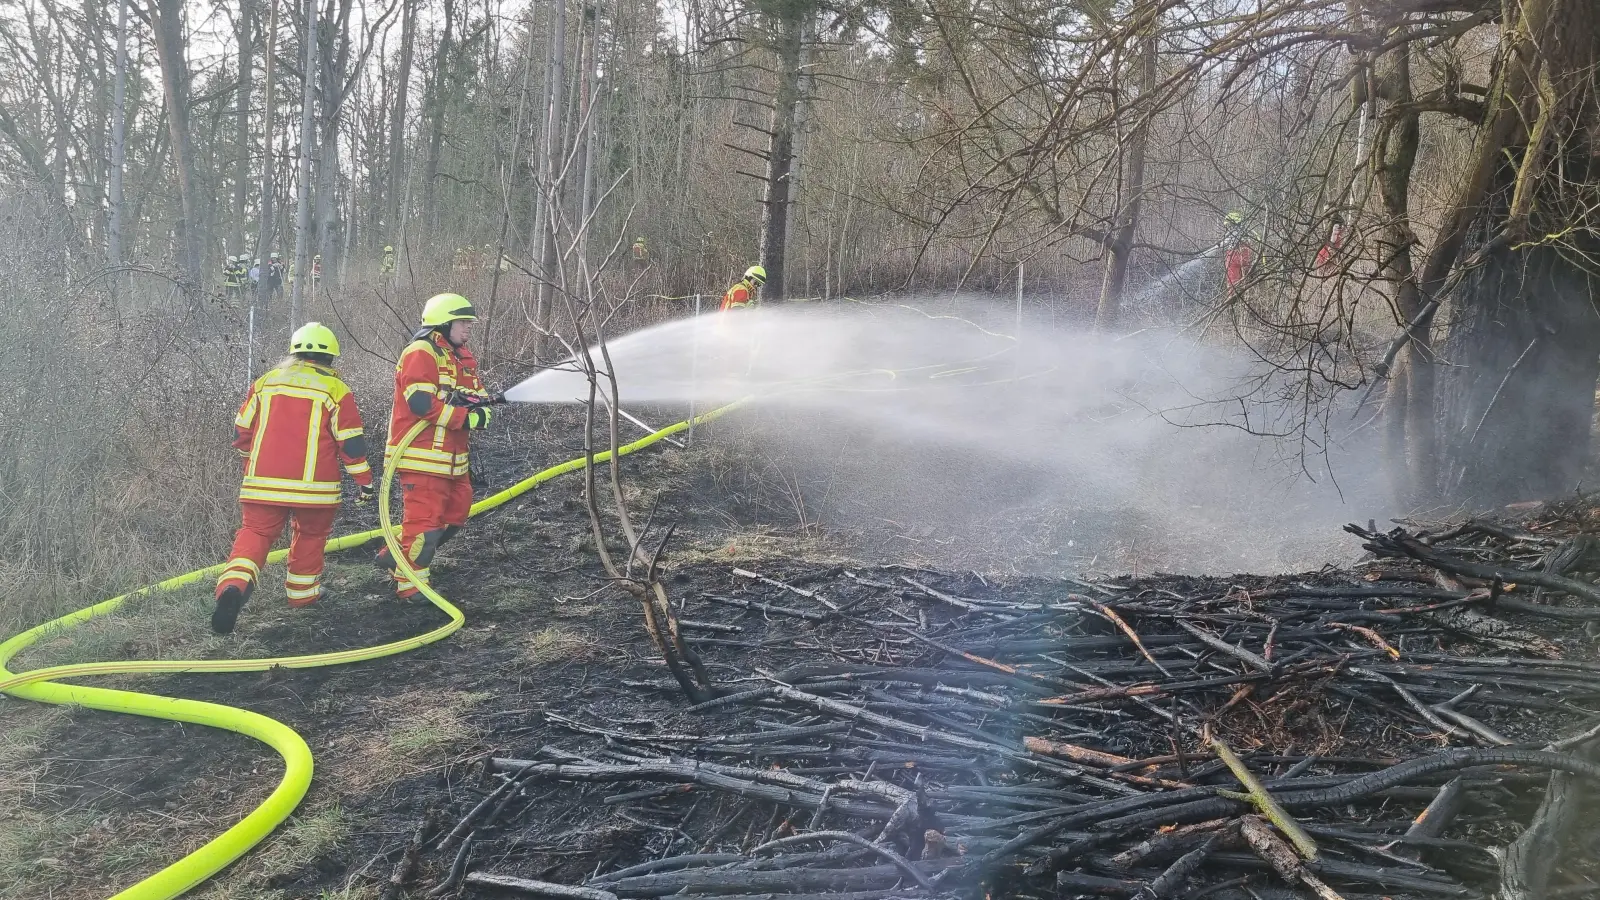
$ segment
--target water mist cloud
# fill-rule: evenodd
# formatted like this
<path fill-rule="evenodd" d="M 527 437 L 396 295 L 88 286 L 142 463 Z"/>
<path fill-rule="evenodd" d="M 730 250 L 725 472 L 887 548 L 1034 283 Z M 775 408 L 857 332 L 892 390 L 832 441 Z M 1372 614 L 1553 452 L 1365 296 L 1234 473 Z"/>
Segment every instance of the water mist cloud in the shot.
<path fill-rule="evenodd" d="M 624 405 L 710 405 L 751 396 L 757 402 L 736 428 L 766 462 L 804 490 L 809 511 L 836 528 L 898 525 L 937 537 L 909 550 L 947 560 L 1029 570 L 1142 569 L 1211 572 L 1304 568 L 1349 557 L 1353 548 L 1337 531 L 1341 522 L 1384 515 L 1389 490 L 1360 436 L 1307 460 L 1297 445 L 1251 435 L 1238 428 L 1246 411 L 1254 424 L 1290 420 L 1298 410 L 1236 399 L 1258 374 L 1242 354 L 1153 330 L 1123 339 L 1028 324 L 1020 339 L 1004 333 L 1003 317 L 976 305 L 962 316 L 931 316 L 904 306 L 770 308 L 674 321 L 612 340 L 608 347 Z M 588 395 L 581 371 L 549 371 L 515 386 L 506 396 L 518 402 L 575 402 Z"/>

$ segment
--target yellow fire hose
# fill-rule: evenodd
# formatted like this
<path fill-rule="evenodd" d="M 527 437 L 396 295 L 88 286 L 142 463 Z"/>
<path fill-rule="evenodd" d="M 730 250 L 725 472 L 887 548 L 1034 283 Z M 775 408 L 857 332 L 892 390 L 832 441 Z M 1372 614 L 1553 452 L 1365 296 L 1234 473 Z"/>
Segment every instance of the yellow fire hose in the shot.
<path fill-rule="evenodd" d="M 178 897 L 241 857 L 291 815 L 310 787 L 314 758 L 304 740 L 290 727 L 260 714 L 218 704 L 143 693 L 56 683 L 58 679 L 96 675 L 265 671 L 272 668 L 311 668 L 373 660 L 418 648 L 447 637 L 465 624 L 462 612 L 415 575 L 415 570 L 401 548 L 389 514 L 392 467 L 385 466 L 379 497 L 379 529 L 329 540 L 328 551 L 356 548 L 381 535 L 398 566 L 433 604 L 448 615 L 451 621 L 424 634 L 377 646 L 329 653 L 276 658 L 229 660 L 113 661 L 54 666 L 14 674 L 6 667 L 15 656 L 44 638 L 113 612 L 131 599 L 192 584 L 221 574 L 224 564 L 193 571 L 102 602 L 35 627 L 0 643 L 0 693 L 45 703 L 76 705 L 94 709 L 204 725 L 247 735 L 269 745 L 285 759 L 283 779 L 265 801 L 235 825 L 194 852 L 114 896 L 111 900 L 167 900 Z M 473 517 L 498 507 L 557 476 L 584 468 L 587 459 L 579 458 L 542 470 L 512 487 L 472 504 Z M 618 456 L 630 454 L 695 425 L 714 420 L 740 404 L 734 403 L 669 426 L 617 449 Z M 427 423 L 419 423 L 401 439 L 399 450 L 407 448 Z M 610 460 L 611 450 L 595 452 L 596 463 Z M 287 550 L 270 553 L 268 562 L 284 560 Z"/>

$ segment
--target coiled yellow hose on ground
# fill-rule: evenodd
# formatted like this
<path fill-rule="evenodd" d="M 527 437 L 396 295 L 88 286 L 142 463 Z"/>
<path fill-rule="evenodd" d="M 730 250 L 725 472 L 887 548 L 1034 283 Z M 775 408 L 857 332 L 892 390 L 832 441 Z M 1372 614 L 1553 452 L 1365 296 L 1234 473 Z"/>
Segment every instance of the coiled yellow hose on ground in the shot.
<path fill-rule="evenodd" d="M 218 704 L 136 692 L 57 683 L 59 679 L 97 675 L 265 671 L 274 667 L 312 668 L 372 660 L 412 650 L 448 637 L 464 624 L 463 613 L 426 583 L 419 583 L 423 594 L 450 618 L 449 622 L 427 633 L 376 646 L 329 653 L 263 659 L 113 661 L 54 666 L 13 674 L 7 667 L 15 656 L 44 638 L 112 612 L 133 599 L 199 582 L 220 575 L 223 564 L 180 575 L 41 624 L 0 643 L 0 693 L 44 703 L 77 705 L 94 709 L 198 724 L 244 734 L 271 746 L 285 761 L 284 777 L 264 802 L 235 825 L 194 852 L 114 896 L 111 900 L 167 900 L 178 897 L 241 857 L 291 815 L 309 788 L 314 758 L 304 740 L 290 727 L 260 714 Z M 379 494 L 379 529 L 335 538 L 326 545 L 329 551 L 358 547 L 381 535 L 404 574 L 416 574 L 400 545 L 390 517 L 392 470 L 386 465 Z M 492 510 L 557 476 L 584 468 L 585 457 L 544 469 L 512 487 L 472 504 L 472 516 Z M 716 419 L 735 407 L 737 402 L 677 423 L 618 448 L 618 456 L 635 452 L 690 427 Z M 402 438 L 401 449 L 410 444 L 426 423 L 420 423 Z M 270 553 L 268 562 L 282 562 L 288 551 Z M 596 463 L 610 460 L 610 450 L 595 453 Z"/>

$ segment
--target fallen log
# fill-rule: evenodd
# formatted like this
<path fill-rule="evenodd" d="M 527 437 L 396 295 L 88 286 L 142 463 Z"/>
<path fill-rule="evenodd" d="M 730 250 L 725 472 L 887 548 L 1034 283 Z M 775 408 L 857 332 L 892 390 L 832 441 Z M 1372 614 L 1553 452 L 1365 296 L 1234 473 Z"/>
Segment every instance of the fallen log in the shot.
<path fill-rule="evenodd" d="M 1271 672 L 1274 668 L 1272 664 L 1257 654 L 1236 646 L 1179 618 L 1176 624 L 1207 646 L 1234 657 L 1260 672 Z"/>
<path fill-rule="evenodd" d="M 751 853 L 758 854 L 794 844 L 815 841 L 842 841 L 861 847 L 882 857 L 901 870 L 921 887 L 932 891 L 936 887 L 919 869 L 888 847 L 868 840 L 850 832 L 834 831 L 818 831 L 795 835 L 768 842 L 752 849 Z M 892 816 L 890 821 L 883 830 L 889 832 L 895 820 Z"/>
<path fill-rule="evenodd" d="M 831 614 L 825 614 L 760 602 L 702 592 L 698 596 L 715 603 L 771 614 L 792 617 L 814 622 L 825 622 Z"/>
<path fill-rule="evenodd" d="M 1364 548 L 1381 556 L 1410 558 L 1450 574 L 1490 580 L 1498 579 L 1507 584 L 1533 584 L 1600 604 L 1600 587 L 1550 572 L 1488 565 L 1450 556 L 1421 543 L 1400 527 L 1381 534 L 1350 524 L 1344 530 L 1365 539 Z"/>
<path fill-rule="evenodd" d="M 829 890 L 854 891 L 891 889 L 906 878 L 906 873 L 895 864 L 844 869 L 824 869 L 793 867 L 769 871 L 709 870 L 695 869 L 678 872 L 630 877 L 608 882 L 606 887 L 620 898 L 647 898 L 697 892 L 724 894 L 745 894 Z M 927 877 L 963 864 L 958 858 L 910 863 Z"/>
<path fill-rule="evenodd" d="M 1195 873 L 1222 839 L 1221 834 L 1212 834 L 1204 840 L 1201 846 L 1181 856 L 1148 885 L 1138 896 L 1158 900 L 1176 894 L 1190 876 Z"/>
<path fill-rule="evenodd" d="M 1465 806 L 1466 796 L 1464 781 L 1460 776 L 1453 778 L 1440 788 L 1438 793 L 1424 810 L 1418 814 L 1406 831 L 1405 838 L 1413 840 L 1440 838 L 1448 826 Z"/>
<path fill-rule="evenodd" d="M 620 765 L 544 764 L 525 760 L 496 758 L 492 761 L 498 766 L 527 766 L 529 777 L 581 781 L 688 781 L 743 797 L 813 809 L 821 802 L 822 784 L 813 792 L 733 777 L 714 770 L 710 763 L 698 762 L 648 762 Z M 830 806 L 837 811 L 868 818 L 884 819 L 893 814 L 893 808 L 858 801 L 830 799 Z"/>
<path fill-rule="evenodd" d="M 1058 872 L 1056 876 L 1057 887 L 1074 894 L 1084 894 L 1096 896 L 1127 897 L 1135 896 L 1147 890 L 1147 885 L 1142 881 L 1127 879 L 1110 878 L 1074 872 Z"/>
<path fill-rule="evenodd" d="M 840 606 L 816 592 L 761 575 L 755 572 L 736 567 L 731 570 L 734 575 L 767 584 L 820 603 L 836 613 L 840 611 Z"/>
<path fill-rule="evenodd" d="M 1301 882 L 1322 900 L 1344 900 L 1341 896 L 1324 883 L 1304 865 L 1293 849 L 1273 832 L 1266 819 L 1256 816 L 1247 816 L 1240 820 L 1240 831 L 1247 845 L 1285 881 L 1292 887 Z"/>
<path fill-rule="evenodd" d="M 1305 870 L 1315 876 L 1345 882 L 1377 886 L 1386 891 L 1406 891 L 1446 897 L 1474 898 L 1482 896 L 1467 886 L 1440 878 L 1430 878 L 1393 868 L 1380 868 L 1327 859 L 1302 864 Z M 1273 869 L 1269 863 L 1254 854 L 1216 853 L 1211 857 L 1215 864 L 1246 869 Z"/>
<path fill-rule="evenodd" d="M 679 619 L 678 624 L 679 628 L 685 630 L 694 630 L 709 631 L 715 633 L 742 633 L 745 629 L 740 626 L 709 622 L 704 622 Z"/>
<path fill-rule="evenodd" d="M 463 878 L 466 883 L 487 886 L 537 896 L 560 898 L 564 900 L 618 900 L 617 894 L 595 888 L 563 885 L 512 876 L 474 871 Z"/>
<path fill-rule="evenodd" d="M 1552 772 L 1546 794 L 1527 829 L 1504 850 L 1500 864 L 1502 900 L 1545 900 L 1558 865 L 1566 858 L 1566 842 L 1579 830 L 1583 811 L 1583 789 L 1576 775 L 1564 772 Z"/>

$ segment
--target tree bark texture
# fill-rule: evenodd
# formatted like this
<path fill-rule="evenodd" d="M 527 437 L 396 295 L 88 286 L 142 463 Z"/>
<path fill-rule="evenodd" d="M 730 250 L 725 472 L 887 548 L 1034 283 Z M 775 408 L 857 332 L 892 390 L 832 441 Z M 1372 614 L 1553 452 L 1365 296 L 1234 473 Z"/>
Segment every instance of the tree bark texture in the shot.
<path fill-rule="evenodd" d="M 275 160 L 272 141 L 276 94 L 275 52 L 279 4 L 283 0 L 267 0 L 269 9 L 264 54 L 264 104 L 262 149 L 263 153 L 262 174 L 258 209 L 260 220 L 253 265 L 265 266 L 274 237 L 275 190 L 274 179 Z M 270 280 L 263 271 L 256 286 L 252 312 L 255 334 L 259 336 L 270 332 L 271 300 Z M 256 360 L 264 365 L 265 354 L 256 356 Z M 263 366 L 255 366 L 252 371 L 260 371 Z"/>
<path fill-rule="evenodd" d="M 126 148 L 128 47 L 128 0 L 118 0 L 114 94 L 112 110 L 110 165 L 109 175 L 108 258 L 109 265 L 120 270 L 113 275 L 113 291 L 118 298 L 125 295 L 126 278 L 120 271 L 124 258 L 124 210 L 125 204 L 124 183 Z"/>
<path fill-rule="evenodd" d="M 245 253 L 245 224 L 249 213 L 250 153 L 250 130 L 249 126 L 254 58 L 254 42 L 253 27 L 254 5 L 253 0 L 240 0 L 237 30 L 239 67 L 235 100 L 234 166 L 233 181 L 233 220 L 229 234 L 229 253 Z"/>
<path fill-rule="evenodd" d="M 1097 330 L 1106 331 L 1115 327 L 1121 316 L 1121 308 L 1145 186 L 1146 154 L 1150 121 L 1147 116 L 1139 119 L 1129 136 L 1125 150 L 1123 180 L 1120 193 L 1120 205 L 1111 239 L 1106 246 L 1105 272 L 1095 322 Z M 1143 15 L 1151 18 L 1141 36 L 1139 48 L 1140 94 L 1146 96 L 1155 89 L 1158 69 L 1158 36 L 1154 10 L 1147 7 Z"/>
<path fill-rule="evenodd" d="M 442 31 L 439 44 L 434 57 L 425 113 L 428 118 L 428 137 L 423 178 L 423 224 L 430 238 L 436 238 L 439 234 L 436 200 L 437 194 L 437 179 L 443 146 L 448 103 L 451 87 L 451 61 L 454 38 L 455 14 L 454 0 L 444 0 Z"/>
<path fill-rule="evenodd" d="M 1558 247 L 1544 246 L 1497 252 L 1466 276 L 1451 299 L 1457 307 L 1445 351 L 1453 366 L 1441 385 L 1445 496 L 1481 507 L 1568 493 L 1580 485 L 1592 451 L 1590 435 L 1600 363 L 1600 313 L 1595 294 L 1600 286 Z"/>
<path fill-rule="evenodd" d="M 1444 356 L 1451 364 L 1440 387 L 1442 442 L 1440 457 L 1444 499 L 1481 506 L 1561 495 L 1579 487 L 1590 459 L 1596 383 L 1600 375 L 1600 299 L 1590 260 L 1600 247 L 1592 232 L 1565 226 L 1597 201 L 1596 177 L 1600 172 L 1592 153 L 1592 134 L 1600 119 L 1595 106 L 1594 61 L 1600 58 L 1600 29 L 1581 0 L 1527 0 L 1513 48 L 1538 43 L 1539 55 L 1512 53 L 1503 81 L 1515 82 L 1500 105 L 1514 121 L 1506 130 L 1467 233 L 1478 244 L 1447 299 L 1452 313 Z"/>
<path fill-rule="evenodd" d="M 1420 115 L 1412 106 L 1409 42 L 1403 43 L 1378 61 L 1378 94 L 1388 103 L 1376 134 L 1377 169 L 1374 184 L 1381 211 L 1376 243 L 1378 277 L 1387 284 L 1402 325 L 1415 319 L 1424 305 L 1413 268 L 1412 248 L 1417 242 L 1409 217 L 1410 186 L 1420 141 Z M 1390 456 L 1403 504 L 1414 505 L 1428 501 L 1437 489 L 1434 356 L 1431 338 L 1423 333 L 1407 345 L 1400 370 L 1390 388 L 1394 400 L 1386 408 L 1391 433 L 1405 434 L 1404 443 L 1391 443 L 1391 450 L 1402 450 Z"/>
<path fill-rule="evenodd" d="M 1572 853 L 1583 845 L 1573 839 L 1586 831 L 1585 815 L 1592 817 L 1594 791 L 1580 778 L 1567 772 L 1551 772 L 1546 795 L 1525 832 L 1505 849 L 1500 866 L 1501 877 L 1500 900 L 1540 900 L 1550 895 L 1553 880 L 1562 864 L 1580 854 Z M 1594 760 L 1593 750 L 1579 749 L 1580 758 Z"/>
<path fill-rule="evenodd" d="M 536 361 L 544 362 L 551 351 L 549 332 L 553 316 L 557 253 L 557 225 L 560 191 L 557 181 L 564 145 L 562 139 L 562 93 L 565 74 L 565 54 L 567 14 L 564 2 L 558 2 L 554 11 L 555 19 L 547 62 L 547 97 L 544 128 L 545 143 L 540 161 L 540 174 L 535 183 L 535 215 L 534 231 L 539 260 L 539 281 L 535 313 L 536 335 L 534 353 Z"/>
<path fill-rule="evenodd" d="M 781 300 L 786 297 L 785 264 L 796 114 L 799 103 L 802 71 L 800 67 L 806 17 L 806 4 L 783 4 L 774 11 L 772 19 L 776 32 L 773 50 L 777 53 L 777 86 L 770 122 L 760 255 L 761 263 L 767 272 L 764 299 Z"/>
<path fill-rule="evenodd" d="M 1580 3 L 1584 0 L 1526 0 L 1521 5 L 1520 18 L 1504 32 L 1497 76 L 1486 101 L 1487 118 L 1479 130 L 1453 205 L 1446 215 L 1420 277 L 1422 291 L 1430 296 L 1442 287 L 1468 238 L 1472 224 L 1478 220 L 1485 201 L 1492 189 L 1492 181 L 1503 160 L 1503 149 L 1512 140 L 1517 126 L 1525 120 L 1522 113 L 1537 75 L 1535 37 L 1545 34 L 1552 4 L 1567 2 Z"/>
<path fill-rule="evenodd" d="M 189 88 L 183 29 L 183 0 L 149 0 L 148 10 L 163 81 L 168 126 L 179 194 L 180 218 L 178 225 L 178 262 L 191 288 L 197 288 L 201 282 L 200 253 L 202 230 L 190 128 Z"/>
<path fill-rule="evenodd" d="M 401 42 L 394 91 L 394 102 L 390 110 L 388 142 L 388 167 L 384 214 L 381 223 L 384 244 L 393 244 L 400 231 L 401 201 L 406 185 L 405 122 L 416 30 L 416 0 L 401 0 L 402 6 Z"/>
<path fill-rule="evenodd" d="M 317 119 L 318 146 L 315 164 L 317 173 L 315 199 L 315 242 L 313 252 L 323 259 L 323 277 L 330 277 L 337 266 L 333 240 L 336 220 L 339 165 L 339 137 L 344 118 L 345 100 L 350 86 L 348 80 L 357 78 L 362 64 L 358 61 L 355 73 L 349 72 L 351 51 L 350 20 L 353 4 L 352 0 L 330 0 L 323 14 L 325 39 L 319 42 L 318 64 L 320 85 L 318 92 Z"/>
<path fill-rule="evenodd" d="M 317 19 L 317 0 L 305 0 L 305 24 L 302 82 L 303 86 L 296 202 L 295 239 L 293 261 L 289 324 L 292 329 L 300 324 L 305 285 L 309 282 L 309 248 L 310 244 L 312 159 L 316 142 L 314 116 L 318 34 Z"/>

